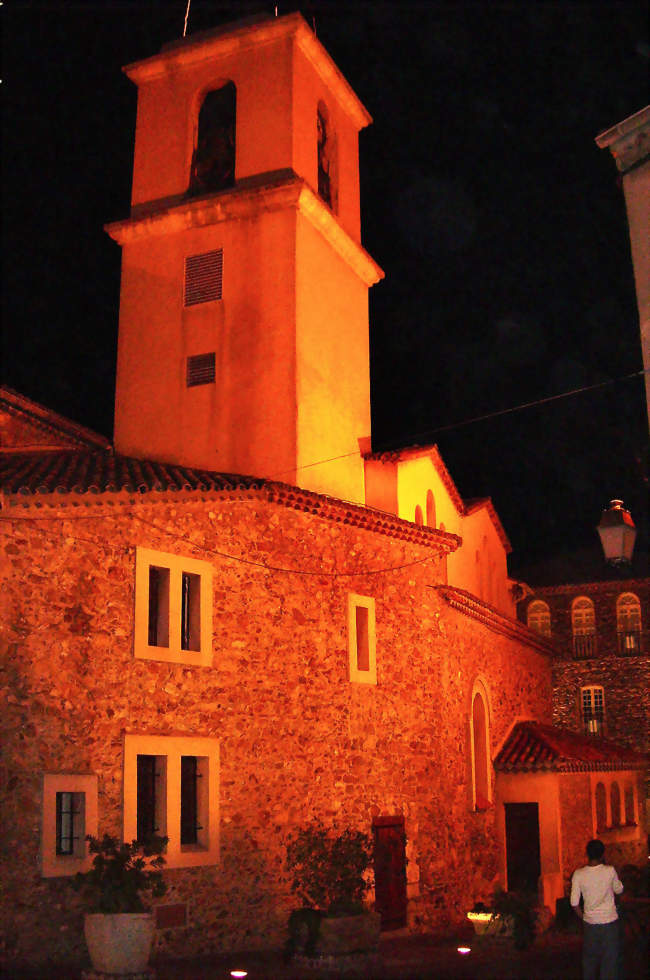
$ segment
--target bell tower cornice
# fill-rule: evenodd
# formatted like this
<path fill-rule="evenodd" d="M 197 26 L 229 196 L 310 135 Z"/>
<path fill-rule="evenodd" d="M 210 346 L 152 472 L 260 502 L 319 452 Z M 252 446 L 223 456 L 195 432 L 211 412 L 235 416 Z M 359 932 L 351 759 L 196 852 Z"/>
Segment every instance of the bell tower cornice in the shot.
<path fill-rule="evenodd" d="M 251 218 L 263 211 L 270 212 L 292 208 L 305 217 L 327 242 L 368 287 L 384 278 L 384 272 L 366 251 L 346 233 L 329 209 L 302 178 L 294 175 L 287 179 L 285 175 L 281 183 L 265 181 L 264 185 L 244 189 L 238 185 L 229 192 L 222 192 L 202 198 L 193 198 L 178 204 L 163 206 L 158 209 L 142 209 L 145 213 L 105 225 L 106 232 L 121 246 L 143 239 L 168 235 L 229 221 Z"/>

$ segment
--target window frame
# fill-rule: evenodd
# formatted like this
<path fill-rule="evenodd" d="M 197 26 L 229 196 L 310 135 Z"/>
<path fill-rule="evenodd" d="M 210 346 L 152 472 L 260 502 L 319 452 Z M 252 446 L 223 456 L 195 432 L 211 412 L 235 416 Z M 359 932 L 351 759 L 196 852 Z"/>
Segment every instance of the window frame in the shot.
<path fill-rule="evenodd" d="M 41 863 L 41 873 L 43 877 L 71 876 L 80 871 L 90 870 L 92 860 L 86 839 L 87 835 L 97 836 L 98 823 L 97 807 L 98 789 L 98 778 L 96 774 L 60 773 L 43 773 L 42 796 Z M 76 800 L 78 821 L 73 820 L 73 833 L 75 842 L 71 853 L 57 853 L 58 836 L 57 829 L 57 795 L 69 792 Z"/>
<path fill-rule="evenodd" d="M 542 636 L 548 637 L 552 637 L 551 617 L 550 608 L 547 602 L 541 599 L 534 599 L 529 604 L 527 608 L 527 627 Z M 535 620 L 539 622 L 535 626 Z"/>
<path fill-rule="evenodd" d="M 583 732 L 585 734 L 600 737 L 604 736 L 606 713 L 604 689 L 602 685 L 587 685 L 580 687 L 580 709 Z M 588 718 L 586 712 L 585 695 L 588 691 L 590 695 L 590 702 L 589 709 L 590 717 Z M 589 730 L 588 725 L 589 720 L 599 722 L 595 730 Z M 600 694 L 600 718 L 596 704 L 596 694 Z"/>
<path fill-rule="evenodd" d="M 189 666 L 211 667 L 213 659 L 212 636 L 213 581 L 213 566 L 208 562 L 136 546 L 135 593 L 134 657 L 140 659 L 177 663 Z M 150 645 L 150 571 L 153 567 L 168 573 L 168 587 L 162 590 L 164 601 L 168 603 L 167 616 L 162 616 L 162 621 L 166 624 L 167 644 Z M 194 622 L 194 648 L 198 644 L 198 648 L 186 649 L 183 645 L 183 575 L 198 576 L 199 580 L 198 606 L 188 617 Z M 161 619 L 161 612 L 158 608 L 157 617 Z"/>
<path fill-rule="evenodd" d="M 371 685 L 377 685 L 376 650 L 376 615 L 374 598 L 353 593 L 348 593 L 348 636 L 349 678 L 350 682 Z M 368 669 L 360 669 L 359 662 L 357 612 L 358 608 L 365 608 L 367 612 L 367 645 Z"/>
<path fill-rule="evenodd" d="M 158 833 L 169 838 L 165 854 L 166 866 L 171 868 L 215 865 L 219 863 L 219 764 L 220 744 L 217 738 L 138 735 L 130 734 L 124 736 L 124 792 L 123 839 L 128 842 L 137 838 L 138 817 L 137 780 L 138 756 L 154 756 L 164 762 L 165 779 L 160 788 L 160 797 L 155 803 L 160 815 Z M 195 756 L 201 781 L 197 790 L 197 843 L 181 844 L 182 757 Z"/>
<path fill-rule="evenodd" d="M 484 812 L 492 805 L 493 797 L 491 747 L 490 722 L 490 704 L 487 686 L 482 678 L 477 678 L 472 688 L 469 709 L 470 747 L 472 801 L 472 810 L 476 812 Z M 482 746 L 478 744 L 479 734 L 475 731 L 474 714 L 474 707 L 477 696 L 480 700 L 483 708 L 484 729 Z M 477 748 L 481 749 L 484 772 L 480 774 L 481 782 L 485 784 L 486 796 L 484 800 L 479 801 L 479 778 L 478 765 L 481 760 L 477 759 Z"/>

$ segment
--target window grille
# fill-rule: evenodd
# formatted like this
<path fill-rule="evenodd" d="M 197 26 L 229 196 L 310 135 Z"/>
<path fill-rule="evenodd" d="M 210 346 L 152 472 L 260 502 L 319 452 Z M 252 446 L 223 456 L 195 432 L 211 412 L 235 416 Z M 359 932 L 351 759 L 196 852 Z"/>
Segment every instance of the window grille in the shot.
<path fill-rule="evenodd" d="M 76 798 L 77 794 L 70 792 L 56 792 L 56 855 L 71 855 L 75 853 L 75 843 L 78 839 L 76 832 L 76 819 L 80 813 Z"/>
<path fill-rule="evenodd" d="M 156 819 L 157 787 L 158 774 L 157 769 L 157 757 L 152 755 L 137 755 L 137 840 L 143 843 L 159 831 Z"/>
<path fill-rule="evenodd" d="M 198 832 L 203 829 L 199 822 L 198 789 L 198 780 L 202 778 L 199 769 L 197 756 L 181 756 L 181 796 L 180 823 L 181 845 L 198 844 Z"/>
<path fill-rule="evenodd" d="M 217 249 L 204 253 L 186 257 L 185 264 L 184 307 L 222 299 L 223 261 L 223 249 Z"/>
<path fill-rule="evenodd" d="M 192 356 L 187 358 L 187 368 L 186 381 L 187 387 L 191 387 L 213 383 L 215 382 L 215 352 Z"/>
<path fill-rule="evenodd" d="M 582 708 L 584 729 L 586 734 L 600 735 L 603 731 L 604 721 L 604 692 L 602 687 L 582 688 Z"/>

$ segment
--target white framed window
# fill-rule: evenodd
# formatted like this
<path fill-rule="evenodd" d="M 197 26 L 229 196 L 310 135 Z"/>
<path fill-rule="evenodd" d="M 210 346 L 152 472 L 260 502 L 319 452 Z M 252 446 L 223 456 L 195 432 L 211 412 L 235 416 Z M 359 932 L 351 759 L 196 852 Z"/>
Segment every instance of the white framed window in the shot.
<path fill-rule="evenodd" d="M 529 604 L 527 611 L 527 624 L 530 629 L 535 631 L 544 636 L 551 637 L 551 623 L 550 610 L 548 604 L 541 600 L 535 600 Z"/>
<path fill-rule="evenodd" d="M 135 581 L 135 625 L 134 654 L 136 658 L 203 666 L 212 666 L 212 566 L 207 562 L 137 547 Z"/>
<path fill-rule="evenodd" d="M 93 774 L 58 774 L 44 773 L 43 778 L 43 799 L 41 845 L 41 869 L 43 877 L 69 876 L 89 869 L 91 861 L 86 840 L 87 835 L 97 836 L 97 776 Z"/>
<path fill-rule="evenodd" d="M 640 601 L 636 595 L 628 592 L 618 596 L 616 604 L 618 642 L 619 648 L 619 654 L 632 656 L 641 654 L 642 625 Z"/>
<path fill-rule="evenodd" d="M 583 725 L 584 730 L 586 734 L 602 735 L 604 731 L 605 708 L 604 689 L 600 686 L 581 687 L 581 706 Z"/>
<path fill-rule="evenodd" d="M 349 669 L 350 681 L 360 683 L 376 685 L 377 681 L 376 662 L 376 637 L 375 604 L 374 598 L 350 593 L 348 597 L 348 637 Z"/>
<path fill-rule="evenodd" d="M 580 596 L 573 600 L 571 608 L 571 615 L 573 639 L 573 648 L 574 656 L 579 659 L 586 659 L 596 656 L 597 650 L 597 640 L 594 604 L 588 596 Z"/>
<path fill-rule="evenodd" d="M 187 867 L 217 864 L 219 859 L 219 741 L 213 738 L 125 735 L 124 752 L 124 841 L 144 839 L 152 833 L 169 838 L 165 855 L 167 867 Z"/>

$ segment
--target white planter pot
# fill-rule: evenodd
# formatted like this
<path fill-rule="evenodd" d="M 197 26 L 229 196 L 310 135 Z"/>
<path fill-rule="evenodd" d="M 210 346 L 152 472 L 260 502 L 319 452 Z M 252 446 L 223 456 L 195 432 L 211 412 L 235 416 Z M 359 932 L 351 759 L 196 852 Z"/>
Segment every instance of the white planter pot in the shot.
<path fill-rule="evenodd" d="M 85 915 L 84 930 L 86 942 L 93 967 L 96 971 L 112 974 L 123 974 L 144 972 L 147 966 L 155 929 L 153 913 L 145 913 L 111 914 L 89 914 Z"/>

